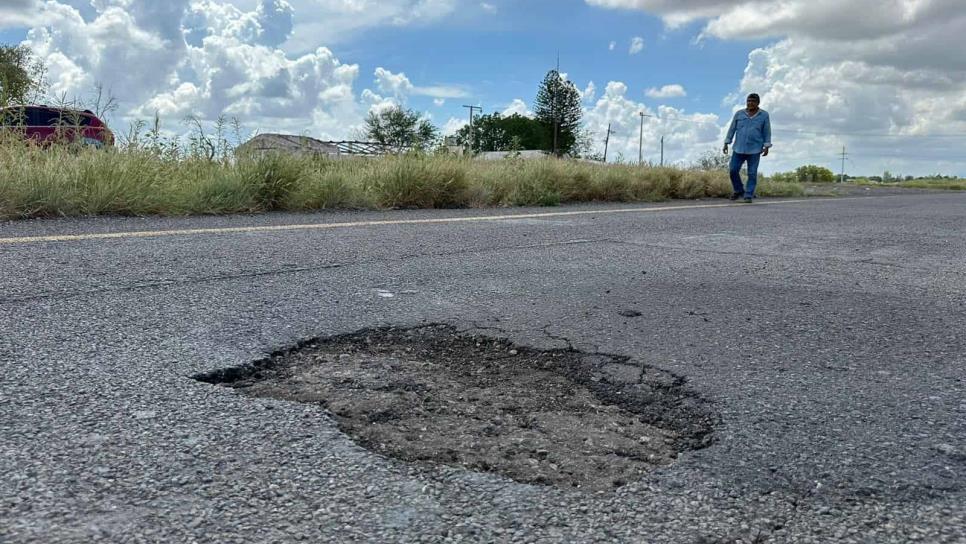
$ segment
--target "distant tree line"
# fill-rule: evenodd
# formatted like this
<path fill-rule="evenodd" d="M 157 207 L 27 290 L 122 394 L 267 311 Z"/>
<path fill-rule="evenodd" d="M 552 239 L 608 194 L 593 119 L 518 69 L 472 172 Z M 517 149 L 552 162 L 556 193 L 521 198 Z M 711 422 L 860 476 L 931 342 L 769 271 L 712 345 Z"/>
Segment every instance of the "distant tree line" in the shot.
<path fill-rule="evenodd" d="M 555 70 L 550 70 L 539 86 L 533 106 L 533 116 L 519 114 L 503 115 L 498 112 L 477 116 L 473 121 L 472 127 L 468 124 L 455 133 L 456 142 L 475 153 L 497 151 L 540 150 L 560 156 L 578 156 L 589 148 L 588 139 L 582 128 L 582 116 L 581 95 L 572 82 L 566 80 Z M 397 105 L 378 112 L 371 112 L 365 122 L 364 135 L 371 140 L 396 148 L 429 148 L 439 144 L 440 130 L 416 111 Z"/>

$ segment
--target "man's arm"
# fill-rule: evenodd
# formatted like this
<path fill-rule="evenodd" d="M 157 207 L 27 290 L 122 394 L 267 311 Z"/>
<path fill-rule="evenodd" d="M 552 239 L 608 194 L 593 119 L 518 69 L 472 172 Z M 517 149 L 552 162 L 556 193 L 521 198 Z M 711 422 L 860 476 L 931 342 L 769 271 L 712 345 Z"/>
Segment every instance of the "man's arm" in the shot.
<path fill-rule="evenodd" d="M 724 143 L 724 153 L 727 154 L 729 145 L 731 144 L 735 136 L 737 129 L 737 114 L 733 118 L 727 134 L 726 139 Z"/>
<path fill-rule="evenodd" d="M 763 155 L 767 156 L 772 145 L 771 139 L 772 137 L 771 131 L 770 116 L 768 116 L 764 119 L 763 130 L 763 134 L 764 146 Z"/>

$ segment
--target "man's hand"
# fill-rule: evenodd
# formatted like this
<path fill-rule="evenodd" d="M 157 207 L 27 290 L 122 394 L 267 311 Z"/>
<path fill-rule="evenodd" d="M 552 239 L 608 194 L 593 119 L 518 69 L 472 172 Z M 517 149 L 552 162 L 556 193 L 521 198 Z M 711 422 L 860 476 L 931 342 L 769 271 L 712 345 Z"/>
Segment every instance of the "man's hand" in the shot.
<path fill-rule="evenodd" d="M 725 143 L 723 149 L 723 154 L 727 155 L 729 152 L 729 144 Z"/>
<path fill-rule="evenodd" d="M 764 148 L 763 151 L 762 156 L 768 156 L 770 148 Z"/>

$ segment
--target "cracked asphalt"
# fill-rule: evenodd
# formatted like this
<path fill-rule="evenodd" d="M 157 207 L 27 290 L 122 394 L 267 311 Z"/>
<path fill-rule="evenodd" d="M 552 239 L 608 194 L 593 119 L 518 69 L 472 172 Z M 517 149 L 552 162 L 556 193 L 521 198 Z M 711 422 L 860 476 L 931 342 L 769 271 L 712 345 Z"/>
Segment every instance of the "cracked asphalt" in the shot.
<path fill-rule="evenodd" d="M 753 542 L 966 542 L 966 194 L 932 193 L 618 213 L 619 205 L 589 205 L 557 209 L 364 212 L 185 218 L 104 218 L 0 223 L 0 542 Z M 521 484 L 503 477 L 448 467 L 412 465 L 373 454 L 350 441 L 320 407 L 253 397 L 191 379 L 197 373 L 244 364 L 305 339 L 389 325 L 411 326 L 439 322 L 538 348 L 573 347 L 628 356 L 686 379 L 689 390 L 708 400 L 720 419 L 712 444 L 615 491 L 586 493 Z M 131 231 L 234 228 L 315 223 L 365 223 L 337 228 L 214 232 L 162 236 L 5 243 L 9 238 Z M 475 221 L 386 224 L 380 222 L 549 212 L 588 213 Z"/>

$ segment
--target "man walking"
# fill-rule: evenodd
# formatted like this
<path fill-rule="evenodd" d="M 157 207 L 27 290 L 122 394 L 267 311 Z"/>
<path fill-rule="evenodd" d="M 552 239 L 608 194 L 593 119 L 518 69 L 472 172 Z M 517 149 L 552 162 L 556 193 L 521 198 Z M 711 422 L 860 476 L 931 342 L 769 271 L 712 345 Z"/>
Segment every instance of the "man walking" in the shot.
<path fill-rule="evenodd" d="M 736 112 L 729 128 L 723 150 L 724 154 L 728 154 L 730 144 L 735 142 L 730 164 L 730 176 L 734 191 L 730 200 L 737 200 L 743 198 L 745 203 L 752 203 L 757 185 L 758 168 L 761 156 L 767 156 L 771 147 L 771 128 L 769 114 L 759 108 L 760 96 L 754 93 L 747 96 L 746 109 Z M 747 162 L 748 174 L 747 184 L 743 186 L 740 174 L 742 166 Z"/>

